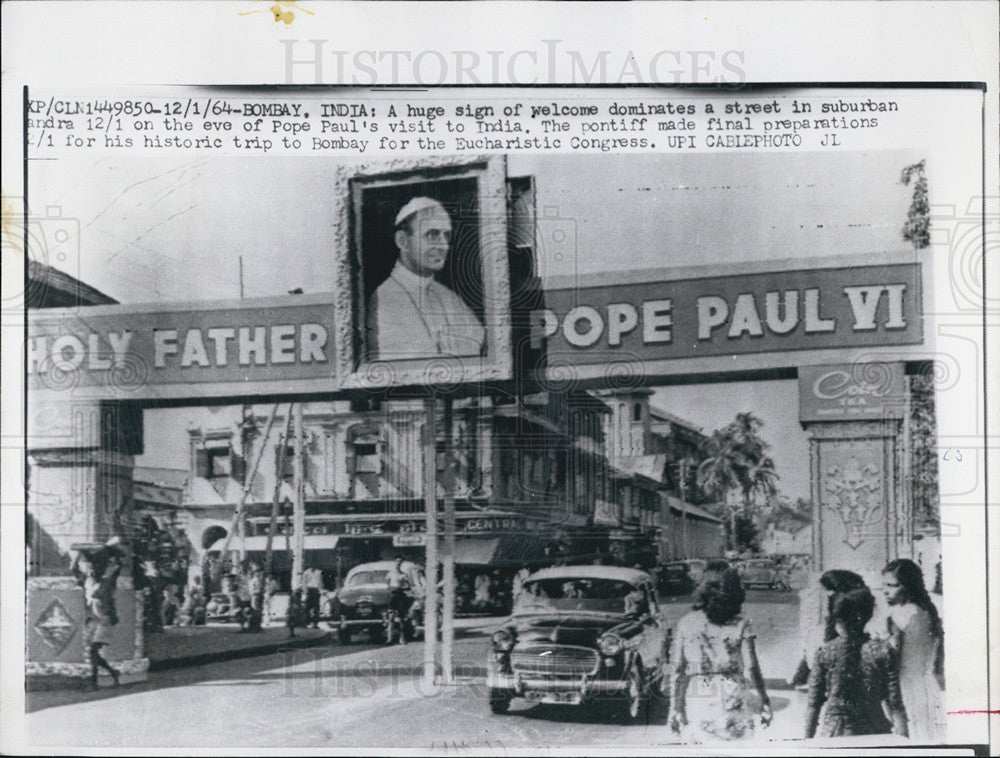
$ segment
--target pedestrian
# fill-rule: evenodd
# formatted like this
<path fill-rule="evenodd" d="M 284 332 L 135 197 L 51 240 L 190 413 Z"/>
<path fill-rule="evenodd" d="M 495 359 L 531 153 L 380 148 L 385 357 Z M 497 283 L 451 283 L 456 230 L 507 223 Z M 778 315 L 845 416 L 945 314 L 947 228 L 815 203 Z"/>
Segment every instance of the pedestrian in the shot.
<path fill-rule="evenodd" d="M 491 581 L 489 575 L 485 573 L 481 573 L 475 577 L 474 586 L 474 591 L 473 606 L 479 610 L 483 610 L 487 608 L 491 601 Z"/>
<path fill-rule="evenodd" d="M 938 612 L 926 590 L 922 571 L 916 563 L 906 558 L 890 561 L 883 570 L 883 587 L 889 610 L 887 625 L 890 642 L 898 652 L 900 685 L 910 737 L 923 743 L 943 739 L 945 724 L 942 699 L 944 685 L 943 658 L 943 628 Z"/>
<path fill-rule="evenodd" d="M 305 590 L 305 607 L 306 623 L 313 628 L 317 628 L 320 617 L 320 601 L 323 584 L 321 571 L 315 567 L 311 567 L 304 570 L 302 579 Z"/>
<path fill-rule="evenodd" d="M 183 601 L 177 615 L 177 622 L 178 626 L 188 626 L 196 624 L 196 609 L 197 603 L 196 588 L 194 585 L 190 585 L 185 588 Z"/>
<path fill-rule="evenodd" d="M 260 632 L 262 628 L 265 587 L 264 576 L 261 567 L 254 562 L 251 567 L 248 585 L 249 597 L 249 608 L 248 631 L 253 632 Z"/>
<path fill-rule="evenodd" d="M 161 605 L 161 614 L 164 626 L 172 626 L 176 622 L 178 613 L 178 604 L 175 596 L 176 586 L 172 584 L 163 589 L 163 597 Z"/>
<path fill-rule="evenodd" d="M 304 612 L 302 601 L 302 592 L 301 588 L 296 588 L 290 595 L 288 608 L 287 612 L 286 623 L 289 638 L 295 638 L 295 628 L 302 625 Z"/>
<path fill-rule="evenodd" d="M 406 644 L 406 626 L 403 622 L 408 612 L 412 602 L 410 595 L 412 584 L 409 574 L 403 569 L 403 556 L 397 556 L 387 574 L 386 583 L 390 593 L 389 602 L 390 612 L 396 615 L 400 623 L 399 644 Z M 388 642 L 393 642 L 390 634 Z"/>
<path fill-rule="evenodd" d="M 195 575 L 190 586 L 191 611 L 192 621 L 193 625 L 204 625 L 206 622 L 206 601 L 202 577 L 199 575 Z"/>
<path fill-rule="evenodd" d="M 143 562 L 144 588 L 144 600 L 146 627 L 147 632 L 162 632 L 163 622 L 161 611 L 162 589 L 163 585 L 161 576 L 155 560 L 148 558 Z"/>
<path fill-rule="evenodd" d="M 280 585 L 275 575 L 271 574 L 266 580 L 265 587 L 264 614 L 269 624 L 271 619 L 274 614 L 273 609 L 273 601 L 275 594 L 280 591 Z"/>
<path fill-rule="evenodd" d="M 802 631 L 802 653 L 794 672 L 788 679 L 788 685 L 795 687 L 804 687 L 808 680 L 812 661 L 821 645 L 837 637 L 830 614 L 833 598 L 839 593 L 867 586 L 861 576 L 852 571 L 837 569 L 825 571 L 819 581 L 825 597 L 811 591 L 807 594 L 808 602 L 815 614 L 808 613 L 820 623 L 815 627 L 810 624 L 804 624 Z"/>
<path fill-rule="evenodd" d="M 232 587 L 231 600 L 232 604 L 230 613 L 231 617 L 240 624 L 240 632 L 250 632 L 251 610 L 251 596 L 248 577 L 238 573 L 234 578 Z"/>
<path fill-rule="evenodd" d="M 835 620 L 832 616 L 833 605 L 839 595 L 853 590 L 868 589 L 867 585 L 862 577 L 856 573 L 848 570 L 833 569 L 825 572 L 820 578 L 820 583 L 827 595 L 827 602 L 825 606 L 824 621 L 824 634 L 823 641 L 828 642 L 838 637 L 835 627 Z"/>
<path fill-rule="evenodd" d="M 516 602 L 523 590 L 524 583 L 530 575 L 530 571 L 526 564 L 522 564 L 518 571 L 515 574 L 512 580 L 512 591 L 511 591 L 513 602 Z"/>
<path fill-rule="evenodd" d="M 740 614 L 745 595 L 737 572 L 724 561 L 713 561 L 707 566 L 694 609 L 683 616 L 676 625 L 671 654 L 674 669 L 671 685 L 672 695 L 668 722 L 675 731 L 680 732 L 685 742 L 696 743 L 747 738 L 753 735 L 757 717 L 765 727 L 772 720 L 771 708 L 756 654 L 755 639 L 749 620 Z"/>
<path fill-rule="evenodd" d="M 114 598 L 118 578 L 122 567 L 121 558 L 112 544 L 99 550 L 78 553 L 71 568 L 84 590 L 85 616 L 83 631 L 84 643 L 88 652 L 91 671 L 90 684 L 92 689 L 97 689 L 99 668 L 109 672 L 116 687 L 120 682 L 119 672 L 101 655 L 101 648 L 111 643 L 112 628 L 119 622 Z"/>
<path fill-rule="evenodd" d="M 837 593 L 832 599 L 830 614 L 835 637 L 819 647 L 809 676 L 808 705 L 805 737 L 811 738 L 817 735 L 821 737 L 835 737 L 891 733 L 906 735 L 906 723 L 899 683 L 898 661 L 894 650 L 884 640 L 872 639 L 864 631 L 865 625 L 871 620 L 876 600 L 867 586 Z"/>

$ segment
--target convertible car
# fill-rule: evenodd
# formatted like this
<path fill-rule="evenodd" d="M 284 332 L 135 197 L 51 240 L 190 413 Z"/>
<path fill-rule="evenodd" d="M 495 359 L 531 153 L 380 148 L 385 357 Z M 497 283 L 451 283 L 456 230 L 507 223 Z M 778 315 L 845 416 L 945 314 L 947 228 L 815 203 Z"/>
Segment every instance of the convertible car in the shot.
<path fill-rule="evenodd" d="M 493 634 L 488 678 L 490 707 L 495 714 L 507 713 L 513 698 L 524 698 L 530 701 L 578 705 L 602 700 L 611 702 L 628 723 L 637 720 L 645 700 L 651 696 L 666 697 L 669 687 L 668 661 L 670 636 L 656 601 L 654 578 L 639 569 L 587 565 L 554 567 L 541 570 L 529 576 L 514 603 L 513 616 Z"/>

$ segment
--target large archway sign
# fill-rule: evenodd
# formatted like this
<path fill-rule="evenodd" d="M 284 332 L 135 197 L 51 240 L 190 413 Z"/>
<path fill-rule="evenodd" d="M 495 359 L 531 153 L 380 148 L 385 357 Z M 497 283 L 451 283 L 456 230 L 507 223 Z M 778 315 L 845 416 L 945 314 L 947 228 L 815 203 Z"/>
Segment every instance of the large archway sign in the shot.
<path fill-rule="evenodd" d="M 543 387 L 633 386 L 777 374 L 800 378 L 800 420 L 809 435 L 814 519 L 813 568 L 849 567 L 874 572 L 887 560 L 912 550 L 901 423 L 909 394 L 903 377 L 906 362 L 931 359 L 923 324 L 927 269 L 913 252 L 866 259 L 845 258 L 778 264 L 649 271 L 545 280 L 542 306 L 532 314 L 532 341 L 546 356 L 536 372 Z M 142 408 L 162 404 L 195 404 L 248 398 L 330 398 L 352 390 L 460 386 L 456 376 L 505 382 L 511 355 L 492 355 L 484 371 L 469 366 L 480 358 L 446 358 L 399 366 L 384 361 L 358 362 L 351 338 L 354 315 L 334 295 L 312 294 L 254 300 L 141 306 L 123 305 L 29 312 L 26 350 L 28 451 L 33 467 L 28 509 L 48 537 L 53 567 L 75 542 L 106 538 L 117 532 L 131 500 L 133 456 L 142 450 Z M 73 643 L 55 647 L 40 634 L 30 636 L 28 673 L 81 675 L 80 650 Z M 52 605 L 73 594 L 71 580 L 55 576 L 32 580 L 28 618 L 76 618 Z M 135 623 L 118 627 L 119 660 L 132 657 L 127 668 L 139 677 L 147 664 Z"/>
<path fill-rule="evenodd" d="M 804 365 L 881 360 L 880 355 L 900 354 L 898 347 L 923 345 L 923 268 L 912 253 L 878 257 L 880 265 L 860 265 L 857 258 L 824 259 L 808 269 L 801 260 L 785 266 L 778 263 L 631 272 L 621 275 L 559 277 L 545 284 L 545 308 L 534 313 L 534 343 L 546 345 L 547 377 L 565 381 L 568 377 L 586 383 L 605 381 L 612 377 L 638 384 L 673 379 L 680 375 L 748 372 L 757 369 L 796 369 Z"/>
<path fill-rule="evenodd" d="M 784 269 L 773 266 L 752 268 L 664 270 L 557 279 L 545 283 L 544 307 L 532 312 L 534 346 L 545 346 L 547 366 L 539 370 L 542 379 L 565 380 L 568 368 L 574 379 L 604 379 L 630 365 L 643 381 L 669 378 L 679 373 L 733 371 L 761 366 L 794 368 L 824 361 L 843 362 L 845 351 L 922 344 L 921 266 L 910 256 L 897 263 Z M 142 306 L 119 305 L 31 312 L 26 348 L 28 388 L 33 400 L 69 391 L 90 399 L 142 401 L 327 394 L 346 390 L 453 383 L 463 367 L 480 359 L 471 357 L 437 358 L 422 371 L 400 370 L 407 361 L 355 362 L 353 346 L 342 344 L 344 309 L 334 307 L 336 295 L 319 294 L 253 300 Z M 732 356 L 751 357 L 734 363 Z"/>

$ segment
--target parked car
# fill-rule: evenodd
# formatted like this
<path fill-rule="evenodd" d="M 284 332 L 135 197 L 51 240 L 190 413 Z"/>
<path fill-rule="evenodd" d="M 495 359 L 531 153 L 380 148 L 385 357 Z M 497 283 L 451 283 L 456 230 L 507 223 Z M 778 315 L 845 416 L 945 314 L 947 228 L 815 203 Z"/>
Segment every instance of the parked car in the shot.
<path fill-rule="evenodd" d="M 213 593 L 205 606 L 205 616 L 207 621 L 230 621 L 234 620 L 229 596 L 225 593 Z"/>
<path fill-rule="evenodd" d="M 771 559 L 757 558 L 740 562 L 737 567 L 742 582 L 745 587 L 764 587 L 786 591 L 790 589 L 785 570 Z"/>
<path fill-rule="evenodd" d="M 617 567 L 588 565 L 551 567 L 533 573 L 525 581 L 509 620 L 492 635 L 492 651 L 488 667 L 489 705 L 494 714 L 506 714 L 514 697 L 536 702 L 581 705 L 609 699 L 628 723 L 638 719 L 644 702 L 651 696 L 666 697 L 669 687 L 669 630 L 657 604 L 653 576 L 642 570 Z"/>
<path fill-rule="evenodd" d="M 330 624 L 341 642 L 350 644 L 354 633 L 365 630 L 373 641 L 380 642 L 385 640 L 387 614 L 390 608 L 390 593 L 387 582 L 388 574 L 393 565 L 394 561 L 380 561 L 357 565 L 349 571 L 331 606 Z M 424 584 L 423 568 L 411 563 L 404 563 L 404 568 L 410 576 L 415 593 L 420 592 Z"/>
<path fill-rule="evenodd" d="M 657 586 L 660 593 L 666 595 L 688 595 L 696 588 L 696 583 L 691 576 L 688 565 L 684 562 L 673 562 L 660 566 L 656 572 Z"/>

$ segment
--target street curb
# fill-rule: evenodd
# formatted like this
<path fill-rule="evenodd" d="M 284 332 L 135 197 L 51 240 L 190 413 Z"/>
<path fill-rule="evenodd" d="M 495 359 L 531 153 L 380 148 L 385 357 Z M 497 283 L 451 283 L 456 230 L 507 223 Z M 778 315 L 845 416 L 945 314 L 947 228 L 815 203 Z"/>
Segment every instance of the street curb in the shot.
<path fill-rule="evenodd" d="M 330 643 L 331 637 L 330 631 L 315 637 L 301 637 L 272 642 L 250 647 L 238 648 L 171 658 L 150 661 L 149 671 L 154 672 L 260 656 L 269 655 L 287 650 L 307 648 Z"/>

